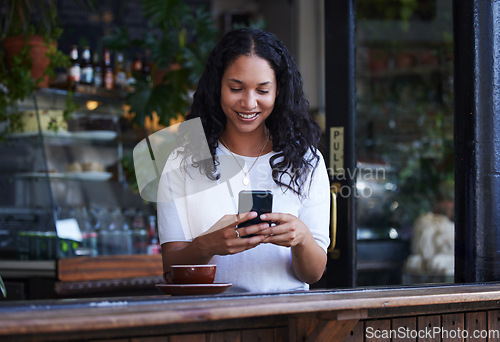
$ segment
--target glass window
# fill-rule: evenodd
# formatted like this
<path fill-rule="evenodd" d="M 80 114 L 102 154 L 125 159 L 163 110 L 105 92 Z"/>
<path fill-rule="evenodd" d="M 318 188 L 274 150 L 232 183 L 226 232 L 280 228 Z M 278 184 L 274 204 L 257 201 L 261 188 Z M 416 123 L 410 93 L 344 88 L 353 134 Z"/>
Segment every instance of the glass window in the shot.
<path fill-rule="evenodd" d="M 444 0 L 402 1 L 357 0 L 356 5 L 356 78 L 357 103 L 356 124 L 356 153 L 358 165 L 357 184 L 357 281 L 357 285 L 413 284 L 431 282 L 453 282 L 454 259 L 453 188 L 453 71 L 452 3 Z"/>

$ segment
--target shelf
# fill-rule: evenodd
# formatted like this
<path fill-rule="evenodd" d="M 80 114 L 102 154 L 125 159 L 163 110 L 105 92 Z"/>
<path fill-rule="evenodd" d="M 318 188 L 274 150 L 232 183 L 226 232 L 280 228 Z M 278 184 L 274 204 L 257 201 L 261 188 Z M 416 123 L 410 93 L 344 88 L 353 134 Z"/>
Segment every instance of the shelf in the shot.
<path fill-rule="evenodd" d="M 41 277 L 45 277 L 54 278 L 56 275 L 56 260 L 35 260 L 29 261 L 9 260 L 7 261 L 0 261 L 0 274 L 5 278 L 20 278 Z"/>
<path fill-rule="evenodd" d="M 113 116 L 118 117 L 123 115 L 124 111 L 123 105 L 127 93 L 115 91 L 105 91 L 100 89 L 94 92 L 88 91 L 75 91 L 73 94 L 73 99 L 80 107 L 71 114 L 73 117 L 80 114 L 90 116 Z M 66 107 L 66 103 L 68 94 L 67 90 L 52 88 L 42 88 L 37 90 L 33 97 L 27 98 L 18 104 L 19 111 L 32 110 L 35 108 L 41 109 L 64 110 Z"/>
<path fill-rule="evenodd" d="M 107 181 L 112 178 L 112 173 L 108 172 L 94 172 L 90 171 L 88 172 L 48 172 L 50 173 L 42 172 L 32 172 L 20 173 L 16 174 L 16 177 L 23 178 L 46 178 L 62 180 L 82 181 L 86 181 L 101 182 Z"/>
<path fill-rule="evenodd" d="M 6 196 L 0 201 L 1 225 L 4 221 L 3 235 L 10 239 L 3 239 L 3 258 L 48 259 L 67 258 L 76 257 L 78 248 L 77 243 L 73 243 L 67 249 L 65 244 L 56 252 L 41 256 L 35 253 L 25 253 L 25 249 L 32 252 L 35 248 L 21 246 L 23 253 L 18 253 L 20 248 L 15 239 L 20 232 L 28 231 L 45 232 L 54 232 L 56 223 L 62 218 L 81 220 L 90 223 L 104 211 L 125 213 L 132 208 L 144 216 L 153 211 L 128 185 L 125 171 L 121 161 L 132 149 L 138 141 L 132 133 L 136 133 L 121 116 L 124 112 L 124 92 L 103 92 L 90 89 L 78 89 L 74 97 L 80 107 L 66 122 L 68 126 L 55 132 L 47 129 L 50 120 L 61 121 L 68 90 L 44 88 L 36 91 L 34 96 L 27 98 L 18 107 L 20 111 L 26 111 L 26 117 L 22 117 L 26 132 L 18 132 L 8 135 L 6 142 L 0 146 L 0 155 L 5 161 L 0 168 L 0 185 L 5 188 Z M 11 208 L 18 208 L 24 212 L 12 215 Z M 42 271 L 39 274 L 50 274 L 51 270 Z M 100 241 L 98 241 L 98 248 L 105 250 Z M 119 267 L 127 268 L 126 263 Z M 161 259 L 159 270 L 161 277 Z M 87 214 L 83 215 L 84 207 Z"/>
<path fill-rule="evenodd" d="M 88 99 L 110 103 L 122 103 L 128 93 L 124 90 L 117 90 L 119 89 L 109 90 L 100 88 L 98 89 L 92 86 L 77 85 L 77 89 L 73 92 L 76 102 L 80 99 L 86 100 Z M 37 93 L 39 95 L 51 97 L 57 96 L 61 97 L 65 97 L 68 92 L 66 89 L 52 88 L 40 88 Z"/>
<path fill-rule="evenodd" d="M 44 138 L 56 138 L 77 140 L 102 141 L 111 141 L 117 138 L 117 134 L 115 131 L 99 130 L 93 131 L 79 131 L 75 132 L 61 131 L 56 132 L 46 131 L 41 132 Z M 9 134 L 9 138 L 15 139 L 38 137 L 40 133 L 36 132 L 21 132 L 17 133 Z"/>

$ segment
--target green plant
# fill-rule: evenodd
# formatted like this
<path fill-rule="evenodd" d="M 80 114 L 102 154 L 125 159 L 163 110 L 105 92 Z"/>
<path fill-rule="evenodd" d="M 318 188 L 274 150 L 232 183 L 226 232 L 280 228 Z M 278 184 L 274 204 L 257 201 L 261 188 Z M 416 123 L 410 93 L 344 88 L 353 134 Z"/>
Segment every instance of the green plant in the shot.
<path fill-rule="evenodd" d="M 58 0 L 0 0 L 0 5 L 5 11 L 0 18 L 0 39 L 2 46 L 0 53 L 0 140 L 6 135 L 21 128 L 20 112 L 17 107 L 18 103 L 30 97 L 36 90 L 44 78 L 54 76 L 55 67 L 69 67 L 69 57 L 57 48 L 57 40 L 63 32 L 58 21 L 57 10 Z M 49 59 L 49 64 L 41 76 L 34 78 L 31 72 L 32 63 L 30 55 L 31 46 L 26 43 L 19 53 L 11 58 L 7 58 L 5 47 L 5 41 L 10 37 L 21 36 L 27 41 L 31 37 L 38 36 L 43 37 L 44 44 L 47 48 L 46 54 Z M 67 119 L 75 106 L 71 92 L 68 92 L 67 105 L 64 115 Z M 93 0 L 80 1 L 80 3 L 93 7 Z"/>
<path fill-rule="evenodd" d="M 55 40 L 61 35 L 62 30 L 58 24 L 57 11 L 57 0 L 2 0 L 0 3 L 1 7 L 6 9 L 5 15 L 2 19 L 0 30 L 1 30 L 0 36 L 3 41 L 6 37 L 11 36 L 21 35 L 25 36 L 30 35 L 38 35 L 43 36 L 47 41 Z M 35 21 L 35 17 L 40 19 Z"/>
<path fill-rule="evenodd" d="M 42 76 L 34 79 L 31 73 L 32 62 L 30 56 L 30 46 L 26 43 L 19 53 L 8 60 L 4 46 L 1 52 L 0 67 L 0 78 L 1 82 L 0 97 L 0 122 L 2 126 L 1 137 L 21 128 L 20 114 L 17 108 L 17 104 L 32 95 L 44 77 L 50 73 L 50 67 L 63 66 L 69 61 L 52 43 L 58 38 L 62 31 L 57 24 L 56 2 L 52 0 L 35 1 L 31 0 L 12 0 L 0 2 L 1 7 L 6 9 L 5 15 L 1 17 L 0 28 L 0 37 L 3 44 L 8 37 L 21 36 L 28 38 L 35 35 L 39 35 L 43 37 L 45 45 L 49 47 L 47 53 L 51 63 Z M 36 21 L 32 19 L 35 14 L 40 15 L 40 20 Z"/>
<path fill-rule="evenodd" d="M 118 28 L 108 37 L 104 40 L 104 44 L 114 51 L 123 51 L 135 47 L 147 52 L 151 61 L 151 78 L 139 73 L 133 74 L 136 81 L 134 89 L 127 97 L 126 101 L 130 106 L 130 112 L 135 114 L 132 121 L 143 128 L 146 117 L 153 118 L 154 113 L 158 114 L 160 124 L 169 125 L 170 119 L 186 113 L 190 104 L 190 92 L 194 89 L 203 70 L 206 58 L 216 42 L 217 32 L 210 13 L 202 8 L 193 9 L 180 0 L 143 0 L 142 5 L 142 14 L 150 27 L 144 39 L 131 40 L 126 29 Z"/>
<path fill-rule="evenodd" d="M 36 90 L 38 85 L 46 75 L 52 76 L 56 67 L 66 67 L 70 60 L 60 51 L 51 45 L 47 51 L 47 55 L 50 59 L 50 64 L 41 77 L 33 78 L 31 72 L 30 47 L 26 44 L 21 50 L 19 54 L 13 57 L 8 64 L 5 61 L 5 56 L 1 55 L 0 68 L 0 124 L 3 123 L 3 129 L 0 129 L 0 137 L 22 128 L 21 126 L 20 113 L 18 109 L 18 103 L 30 97 Z M 67 103 L 72 103 L 72 95 L 68 93 Z M 70 113 L 70 109 L 66 109 L 64 113 L 65 117 L 69 117 Z"/>

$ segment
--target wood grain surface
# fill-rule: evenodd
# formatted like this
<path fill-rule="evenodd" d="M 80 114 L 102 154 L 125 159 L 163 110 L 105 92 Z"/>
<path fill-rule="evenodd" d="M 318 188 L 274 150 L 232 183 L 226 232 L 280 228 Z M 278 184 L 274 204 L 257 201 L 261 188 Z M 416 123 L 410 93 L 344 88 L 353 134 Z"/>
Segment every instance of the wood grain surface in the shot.
<path fill-rule="evenodd" d="M 58 260 L 57 269 L 58 279 L 63 282 L 85 281 L 92 280 L 115 279 L 139 277 L 162 276 L 163 272 L 161 255 L 118 255 L 116 256 L 82 257 L 74 258 L 63 258 Z"/>
<path fill-rule="evenodd" d="M 135 298 L 82 300 L 75 302 L 68 300 L 56 300 L 40 305 L 28 304 L 17 306 L 10 304 L 10 306 L 0 305 L 0 335 L 17 334 L 69 333 L 77 331 L 81 332 L 154 327 L 189 323 L 212 322 L 221 320 L 240 319 L 281 315 L 311 314 L 315 315 L 339 312 L 339 316 L 331 315 L 332 318 L 344 316 L 356 320 L 366 315 L 366 310 L 401 307 L 409 314 L 416 313 L 415 308 L 428 305 L 442 304 L 465 303 L 492 302 L 494 307 L 500 300 L 500 285 L 448 286 L 375 290 L 316 291 L 285 294 L 277 294 L 236 296 L 232 295 L 188 297 L 150 296 L 139 299 Z M 352 313 L 346 316 L 345 312 Z"/>

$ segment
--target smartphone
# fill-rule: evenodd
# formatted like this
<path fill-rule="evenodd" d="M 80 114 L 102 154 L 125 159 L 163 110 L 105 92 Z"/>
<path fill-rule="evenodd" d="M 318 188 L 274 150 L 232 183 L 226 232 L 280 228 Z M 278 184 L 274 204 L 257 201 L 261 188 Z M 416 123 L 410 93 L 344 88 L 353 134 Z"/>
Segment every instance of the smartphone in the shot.
<path fill-rule="evenodd" d="M 272 211 L 273 193 L 269 190 L 244 190 L 239 193 L 239 199 L 238 210 L 239 214 L 248 212 L 253 211 L 257 212 L 258 216 L 250 220 L 244 222 L 238 225 L 238 228 L 244 227 L 264 222 L 260 219 L 260 215 L 266 213 L 271 213 Z M 242 237 L 244 238 L 249 237 L 254 235 L 247 235 Z"/>

